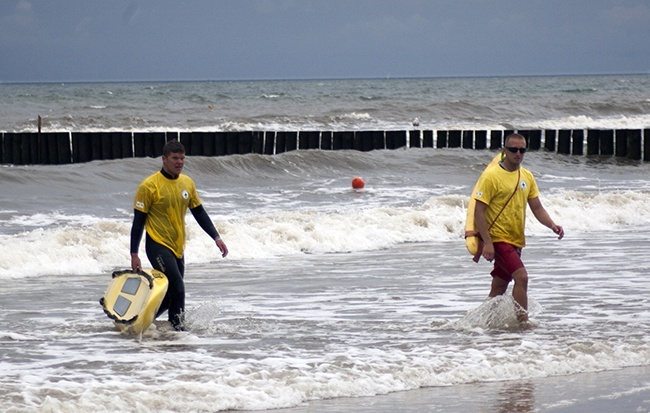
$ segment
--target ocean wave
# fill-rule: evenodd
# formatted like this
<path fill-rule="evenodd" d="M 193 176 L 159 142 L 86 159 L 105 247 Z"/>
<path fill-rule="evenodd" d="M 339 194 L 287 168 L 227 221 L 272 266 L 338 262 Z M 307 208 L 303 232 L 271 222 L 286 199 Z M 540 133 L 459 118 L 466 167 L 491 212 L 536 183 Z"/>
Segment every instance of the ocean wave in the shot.
<path fill-rule="evenodd" d="M 572 115 L 564 117 L 549 117 L 545 119 L 503 118 L 497 121 L 477 112 L 468 111 L 463 117 L 441 114 L 434 118 L 424 115 L 394 119 L 383 119 L 367 112 L 351 112 L 334 115 L 304 115 L 282 116 L 270 115 L 239 118 L 207 117 L 179 113 L 173 116 L 179 117 L 178 122 L 163 121 L 164 113 L 152 115 L 129 113 L 106 115 L 64 115 L 60 117 L 48 115 L 42 116 L 44 132 L 159 132 L 163 131 L 178 132 L 208 131 L 213 132 L 244 131 L 310 131 L 314 130 L 333 131 L 377 130 L 408 130 L 413 128 L 414 119 L 418 119 L 418 130 L 468 130 L 543 129 L 557 130 L 568 129 L 647 129 L 650 124 L 650 114 L 625 115 L 617 114 L 609 116 Z M 19 122 L 4 132 L 35 132 L 37 127 L 36 118 L 29 118 Z M 107 109 L 92 109 L 104 111 Z"/>
<path fill-rule="evenodd" d="M 166 130 L 190 131 L 194 128 L 215 131 L 228 130 L 228 122 L 236 122 L 239 130 L 258 128 L 262 129 L 299 130 L 311 129 L 362 130 L 370 127 L 391 130 L 411 127 L 413 119 L 418 118 L 422 129 L 464 129 L 531 128 L 542 124 L 558 129 L 576 127 L 575 117 L 582 119 L 578 127 L 618 128 L 623 124 L 638 128 L 647 128 L 650 124 L 647 92 L 650 88 L 647 76 L 629 76 L 626 83 L 612 82 L 617 77 L 568 77 L 526 78 L 472 79 L 413 79 L 379 80 L 220 82 L 190 82 L 110 84 L 32 85 L 2 85 L 5 98 L 0 104 L 3 117 L 0 121 L 0 131 L 28 132 L 36 129 L 36 116 L 42 115 L 44 131 L 110 131 L 119 130 L 148 132 Z M 340 119 L 341 114 L 369 114 L 372 119 L 364 117 Z"/>
<path fill-rule="evenodd" d="M 241 260 L 252 260 L 301 254 L 325 254 L 380 250 L 398 244 L 418 242 L 453 242 L 464 248 L 463 237 L 468 196 L 461 195 L 434 196 L 419 206 L 369 207 L 358 208 L 353 206 L 316 209 L 290 209 L 235 215 L 220 218 L 216 223 L 231 251 L 228 259 Z M 128 219 L 105 219 L 83 215 L 68 215 L 55 212 L 16 216 L 3 225 L 20 227 L 24 231 L 11 235 L 0 235 L 0 248 L 13 252 L 0 258 L 0 279 L 30 277 L 51 274 L 97 274 L 128 265 L 128 248 L 130 223 Z M 575 191 L 544 196 L 543 203 L 556 222 L 563 224 L 568 235 L 587 234 L 594 231 L 602 232 L 635 231 L 650 227 L 650 192 L 634 192 L 590 193 Z M 210 262 L 217 258 L 214 245 L 193 220 L 189 218 L 187 258 L 193 262 Z M 554 236 L 545 228 L 528 215 L 528 233 L 532 236 Z"/>

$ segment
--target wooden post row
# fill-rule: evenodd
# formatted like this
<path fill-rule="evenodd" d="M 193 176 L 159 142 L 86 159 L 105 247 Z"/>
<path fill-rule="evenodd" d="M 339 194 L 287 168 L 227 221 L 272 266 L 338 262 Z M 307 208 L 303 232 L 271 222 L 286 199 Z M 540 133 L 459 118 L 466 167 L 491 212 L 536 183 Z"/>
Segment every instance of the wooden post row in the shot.
<path fill-rule="evenodd" d="M 367 151 L 383 149 L 414 148 L 453 148 L 497 150 L 503 146 L 504 139 L 515 130 L 415 130 L 325 131 L 289 131 L 149 132 L 7 132 L 0 134 L 0 162 L 7 164 L 62 164 L 137 157 L 159 157 L 165 144 L 168 140 L 179 139 L 184 145 L 189 156 L 221 156 L 253 153 L 271 155 L 297 150 L 348 150 Z M 522 130 L 516 131 L 527 138 L 529 150 L 544 150 L 566 155 L 606 156 L 627 157 L 634 160 L 650 161 L 650 129 L 622 129 L 612 130 L 590 129 L 562 129 L 558 130 Z"/>

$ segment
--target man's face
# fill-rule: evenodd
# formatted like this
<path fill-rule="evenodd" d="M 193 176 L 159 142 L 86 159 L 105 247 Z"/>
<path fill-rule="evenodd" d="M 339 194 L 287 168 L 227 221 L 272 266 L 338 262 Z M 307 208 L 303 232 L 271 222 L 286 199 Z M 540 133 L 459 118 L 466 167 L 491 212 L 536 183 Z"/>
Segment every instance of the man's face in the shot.
<path fill-rule="evenodd" d="M 519 149 L 526 149 L 526 142 L 524 139 L 514 138 L 510 138 L 504 148 L 504 152 L 506 156 L 507 161 L 514 165 L 518 165 L 522 162 L 524 155 Z M 511 151 L 517 149 L 516 153 Z"/>
<path fill-rule="evenodd" d="M 183 153 L 176 153 L 172 152 L 167 156 L 162 156 L 163 165 L 163 169 L 168 173 L 174 177 L 177 177 L 181 172 L 183 168 L 184 164 L 185 154 Z"/>

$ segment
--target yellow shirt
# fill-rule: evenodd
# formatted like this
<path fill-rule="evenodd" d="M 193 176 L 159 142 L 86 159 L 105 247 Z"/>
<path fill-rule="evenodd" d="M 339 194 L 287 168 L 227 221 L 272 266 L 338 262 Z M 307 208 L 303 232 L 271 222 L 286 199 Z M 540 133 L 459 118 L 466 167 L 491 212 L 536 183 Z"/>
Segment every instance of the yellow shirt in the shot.
<path fill-rule="evenodd" d="M 528 200 L 539 196 L 539 191 L 535 180 L 531 172 L 521 167 L 517 171 L 509 172 L 497 164 L 484 171 L 477 184 L 477 189 L 473 195 L 474 199 L 488 205 L 486 216 L 488 227 L 494 222 L 489 231 L 492 242 L 505 242 L 520 248 L 525 247 L 525 227 L 526 207 Z M 507 201 L 508 202 L 503 212 L 498 215 Z M 516 185 L 517 190 L 514 196 L 508 201 L 515 190 Z M 519 183 L 517 187 L 518 178 Z"/>
<path fill-rule="evenodd" d="M 182 174 L 176 179 L 168 179 L 159 171 L 149 176 L 141 183 L 136 192 L 134 208 L 147 214 L 145 226 L 148 235 L 156 242 L 171 249 L 178 258 L 183 257 L 186 238 L 185 217 L 188 208 L 194 208 L 202 204 L 192 178 Z"/>

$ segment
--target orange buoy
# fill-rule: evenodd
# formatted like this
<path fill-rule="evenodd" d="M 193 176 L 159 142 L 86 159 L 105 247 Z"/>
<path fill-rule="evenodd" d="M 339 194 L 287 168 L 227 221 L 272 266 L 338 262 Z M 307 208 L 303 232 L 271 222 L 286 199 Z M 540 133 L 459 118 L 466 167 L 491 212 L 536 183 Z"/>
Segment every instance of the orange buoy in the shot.
<path fill-rule="evenodd" d="M 365 185 L 365 183 L 363 179 L 359 177 L 355 177 L 352 181 L 352 188 L 355 189 L 363 189 Z"/>

